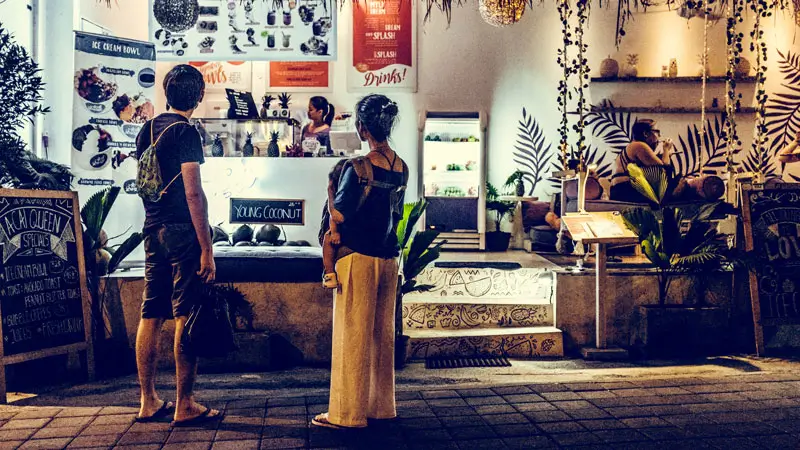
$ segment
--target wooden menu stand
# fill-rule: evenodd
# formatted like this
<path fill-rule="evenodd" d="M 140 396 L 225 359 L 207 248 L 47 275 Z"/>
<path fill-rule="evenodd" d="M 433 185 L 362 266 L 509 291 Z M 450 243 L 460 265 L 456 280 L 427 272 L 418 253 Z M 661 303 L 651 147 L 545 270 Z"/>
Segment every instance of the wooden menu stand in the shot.
<path fill-rule="evenodd" d="M 94 378 L 94 365 L 91 332 L 90 297 L 88 292 L 82 238 L 83 234 L 77 193 L 73 192 L 0 189 L 0 404 L 7 403 L 5 366 L 57 355 L 85 352 L 84 362 L 89 380 Z"/>
<path fill-rule="evenodd" d="M 629 358 L 627 350 L 621 348 L 608 346 L 606 328 L 607 324 L 606 303 L 608 298 L 607 281 L 607 248 L 608 244 L 617 245 L 627 245 L 639 243 L 639 239 L 624 223 L 619 213 L 609 212 L 598 212 L 592 213 L 583 212 L 568 214 L 562 218 L 574 241 L 580 241 L 584 244 L 595 245 L 596 249 L 595 317 L 596 325 L 595 347 L 584 347 L 581 352 L 584 359 L 597 360 L 616 360 Z"/>

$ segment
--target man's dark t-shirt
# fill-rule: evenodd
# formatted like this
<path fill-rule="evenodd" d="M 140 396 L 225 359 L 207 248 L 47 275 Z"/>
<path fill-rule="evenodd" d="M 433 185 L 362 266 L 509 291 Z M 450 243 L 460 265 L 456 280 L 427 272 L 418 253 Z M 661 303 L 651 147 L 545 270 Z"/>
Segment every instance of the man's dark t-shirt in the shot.
<path fill-rule="evenodd" d="M 156 153 L 161 171 L 162 179 L 165 187 L 181 170 L 181 164 L 193 162 L 204 163 L 203 149 L 199 133 L 189 122 L 186 118 L 178 114 L 166 113 L 158 116 L 143 127 L 137 139 L 137 154 L 142 154 L 150 144 L 152 126 L 154 139 L 158 139 L 159 135 L 171 124 L 177 122 L 184 122 L 168 129 L 157 143 Z M 191 224 L 192 221 L 185 193 L 183 177 L 178 177 L 158 202 L 143 201 L 146 214 L 144 229 L 146 230 L 166 224 Z"/>

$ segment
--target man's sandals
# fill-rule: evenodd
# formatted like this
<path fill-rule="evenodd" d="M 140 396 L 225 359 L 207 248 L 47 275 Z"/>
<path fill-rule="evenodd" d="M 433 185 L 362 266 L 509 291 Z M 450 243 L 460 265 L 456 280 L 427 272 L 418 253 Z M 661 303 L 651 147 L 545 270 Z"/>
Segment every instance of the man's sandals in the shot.
<path fill-rule="evenodd" d="M 167 401 L 162 401 L 162 403 L 158 410 L 153 414 L 147 417 L 142 417 L 137 415 L 134 422 L 142 423 L 146 423 L 158 421 L 168 416 L 171 412 L 174 407 L 174 403 Z"/>
<path fill-rule="evenodd" d="M 223 416 L 219 411 L 206 407 L 206 409 L 199 415 L 193 418 L 181 420 L 175 420 L 171 422 L 171 427 L 193 427 L 202 425 L 205 423 L 215 420 L 219 419 Z"/>

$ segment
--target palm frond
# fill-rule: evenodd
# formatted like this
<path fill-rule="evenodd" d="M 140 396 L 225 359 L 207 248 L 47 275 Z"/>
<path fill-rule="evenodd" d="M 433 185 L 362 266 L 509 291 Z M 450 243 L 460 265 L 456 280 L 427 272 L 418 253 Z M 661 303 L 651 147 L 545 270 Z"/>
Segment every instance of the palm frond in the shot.
<path fill-rule="evenodd" d="M 132 234 L 121 244 L 115 250 L 109 262 L 108 269 L 109 274 L 114 272 L 122 261 L 142 243 L 143 239 L 143 234 L 138 232 Z"/>
<path fill-rule="evenodd" d="M 658 220 L 652 209 L 648 208 L 637 207 L 627 209 L 622 212 L 622 218 L 627 227 L 633 231 L 638 236 L 642 239 L 651 234 L 656 233 L 660 234 L 660 230 Z"/>
<path fill-rule="evenodd" d="M 781 175 L 778 170 L 774 160 L 764 155 L 758 155 L 755 150 L 751 148 L 746 157 L 742 162 L 742 166 L 747 172 L 762 173 L 766 178 L 780 177 Z"/>
<path fill-rule="evenodd" d="M 662 167 L 657 166 L 641 167 L 635 164 L 628 164 L 628 170 L 632 187 L 652 202 L 658 205 L 662 203 L 667 193 L 668 181 L 666 170 Z"/>
<path fill-rule="evenodd" d="M 554 155 L 551 151 L 552 144 L 546 142 L 545 134 L 533 116 L 529 115 L 524 107 L 522 117 L 518 124 L 518 138 L 515 146 L 514 161 L 520 166 L 523 173 L 523 178 L 530 186 L 527 195 L 532 195 L 540 182 L 546 177 Z"/>
<path fill-rule="evenodd" d="M 632 127 L 637 119 L 629 112 L 621 112 L 615 111 L 615 106 L 611 101 L 605 100 L 599 105 L 591 108 L 586 117 L 586 127 L 591 126 L 593 136 L 600 139 L 617 153 L 624 151 L 627 146 L 632 140 Z"/>
<path fill-rule="evenodd" d="M 680 149 L 673 160 L 676 173 L 685 176 L 696 176 L 704 174 L 716 174 L 726 165 L 727 149 L 727 142 L 723 128 L 723 121 L 716 115 L 713 122 L 708 118 L 703 133 L 696 124 L 687 126 L 686 134 L 679 136 L 678 142 Z M 740 149 L 734 149 L 734 154 L 740 153 Z"/>

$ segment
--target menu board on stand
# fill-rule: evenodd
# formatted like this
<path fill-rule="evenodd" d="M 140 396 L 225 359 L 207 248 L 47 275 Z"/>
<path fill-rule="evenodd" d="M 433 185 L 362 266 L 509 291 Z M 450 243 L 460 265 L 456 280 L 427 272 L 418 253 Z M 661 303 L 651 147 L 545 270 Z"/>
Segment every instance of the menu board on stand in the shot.
<path fill-rule="evenodd" d="M 3 366 L 56 355 L 85 351 L 87 371 L 92 379 L 94 368 L 90 329 L 89 297 L 83 254 L 82 230 L 77 192 L 16 190 L 0 189 L 0 403 L 6 403 L 5 370 Z"/>
<path fill-rule="evenodd" d="M 73 116 L 72 151 L 72 169 L 79 189 L 85 198 L 100 189 L 114 184 L 120 185 L 127 194 L 136 194 L 135 180 L 137 163 L 135 140 L 144 124 L 154 116 L 155 54 L 153 44 L 79 32 L 75 32 L 75 72 L 74 76 L 75 106 Z"/>
<path fill-rule="evenodd" d="M 769 328 L 770 335 L 780 342 L 779 331 L 782 326 L 800 326 L 800 291 L 798 291 L 798 274 L 800 270 L 800 184 L 790 184 L 786 183 L 767 188 L 762 186 L 742 185 L 742 208 L 745 239 L 745 249 L 753 252 L 759 259 L 756 270 L 750 272 L 750 290 L 755 329 L 756 351 L 759 356 L 764 355 L 771 339 L 765 339 L 765 328 Z"/>
<path fill-rule="evenodd" d="M 353 3 L 353 60 L 348 70 L 348 91 L 378 91 L 383 90 L 407 92 L 417 92 L 416 34 L 415 17 L 416 2 L 401 0 L 366 0 Z"/>
<path fill-rule="evenodd" d="M 162 61 L 331 61 L 336 59 L 337 47 L 336 14 L 337 3 L 332 0 L 149 0 L 149 38 L 156 46 L 157 58 Z"/>

